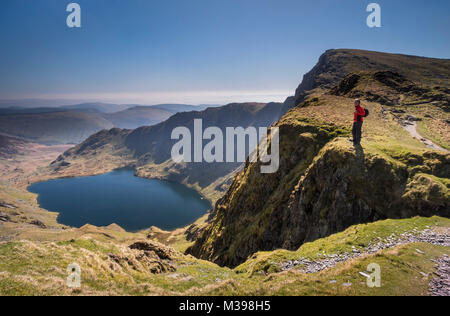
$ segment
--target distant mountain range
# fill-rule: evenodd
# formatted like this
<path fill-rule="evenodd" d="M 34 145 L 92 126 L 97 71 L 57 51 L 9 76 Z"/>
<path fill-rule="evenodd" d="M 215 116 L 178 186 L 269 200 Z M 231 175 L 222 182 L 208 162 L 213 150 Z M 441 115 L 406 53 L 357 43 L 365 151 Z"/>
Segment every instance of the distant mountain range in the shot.
<path fill-rule="evenodd" d="M 282 103 L 235 103 L 220 107 L 210 108 L 203 111 L 194 111 L 175 114 L 165 121 L 153 126 L 141 127 L 133 130 L 113 129 L 109 131 L 102 131 L 90 137 L 81 144 L 68 151 L 52 164 L 50 172 L 60 175 L 89 174 L 108 171 L 125 166 L 135 166 L 140 177 L 158 178 L 183 183 L 198 190 L 212 201 L 221 196 L 228 187 L 234 174 L 243 165 L 239 163 L 187 163 L 177 164 L 171 160 L 171 149 L 178 140 L 171 140 L 171 134 L 175 127 L 184 126 L 193 132 L 195 119 L 202 119 L 204 128 L 215 126 L 223 130 L 227 127 L 267 127 L 278 121 L 284 113 Z"/>
<path fill-rule="evenodd" d="M 151 106 L 110 104 L 104 103 L 84 103 L 75 105 L 52 107 L 6 107 L 0 108 L 0 133 L 48 145 L 61 144 L 76 144 L 81 142 L 91 135 L 99 131 L 116 127 L 126 129 L 134 129 L 143 126 L 149 126 L 157 124 L 180 112 L 199 111 L 206 109 L 207 105 L 164 104 Z"/>
<path fill-rule="evenodd" d="M 126 110 L 127 109 L 131 107 L 127 105 L 112 104 L 104 103 L 84 103 L 82 104 L 81 104 L 65 106 L 60 107 L 60 108 L 65 110 L 80 111 L 90 112 L 107 113 L 113 113 Z"/>
<path fill-rule="evenodd" d="M 191 105 L 179 104 L 163 104 L 159 105 L 155 105 L 151 107 L 156 108 L 168 111 L 174 113 L 186 112 L 195 111 L 201 111 L 205 110 L 210 107 L 218 107 L 218 105 L 201 105 L 195 106 Z"/>

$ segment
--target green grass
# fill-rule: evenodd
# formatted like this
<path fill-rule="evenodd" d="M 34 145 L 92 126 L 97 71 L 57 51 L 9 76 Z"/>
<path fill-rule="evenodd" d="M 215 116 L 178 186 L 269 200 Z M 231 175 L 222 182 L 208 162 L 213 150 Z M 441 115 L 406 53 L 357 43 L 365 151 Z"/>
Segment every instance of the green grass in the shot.
<path fill-rule="evenodd" d="M 293 271 L 268 277 L 253 290 L 261 293 L 282 296 L 404 296 L 424 296 L 429 295 L 429 284 L 435 265 L 431 260 L 450 253 L 448 248 L 441 247 L 424 244 L 413 244 L 399 247 L 392 250 L 385 250 L 380 253 L 339 265 L 329 270 L 317 274 L 307 275 Z M 369 288 L 366 284 L 366 279 L 358 273 L 367 271 L 367 265 L 375 263 L 381 266 L 381 288 Z M 346 283 L 352 283 L 350 287 L 343 286 Z M 422 276 L 420 272 L 430 275 L 426 277 Z M 426 254 L 419 254 L 416 249 L 420 250 Z"/>
<path fill-rule="evenodd" d="M 423 229 L 441 227 L 450 227 L 450 220 L 436 217 L 431 218 L 415 218 L 403 220 L 389 220 L 363 225 L 354 226 L 344 232 L 303 245 L 298 251 L 292 252 L 282 250 L 260 253 L 234 270 L 220 267 L 212 263 L 181 255 L 174 262 L 178 271 L 156 275 L 124 265 L 119 269 L 112 266 L 108 254 L 126 254 L 126 247 L 112 242 L 104 242 L 89 238 L 83 238 L 72 241 L 56 242 L 33 242 L 27 241 L 0 243 L 0 295 L 178 295 L 381 295 L 427 295 L 429 279 L 421 276 L 419 272 L 430 273 L 434 272 L 434 265 L 430 260 L 450 253 L 448 248 L 433 246 L 426 244 L 413 244 L 383 251 L 375 255 L 364 257 L 340 264 L 331 269 L 309 275 L 302 274 L 295 270 L 281 273 L 276 269 L 279 263 L 301 257 L 317 258 L 320 253 L 332 254 L 352 251 L 352 246 L 364 249 L 370 242 L 407 232 L 419 232 Z M 382 289 L 369 289 L 363 284 L 364 280 L 358 273 L 366 270 L 367 265 L 373 262 L 378 263 L 382 268 Z M 66 286 L 66 266 L 74 261 L 82 267 L 82 289 L 72 290 Z M 350 281 L 353 285 L 349 289 L 342 285 Z M 262 275 L 259 271 L 266 271 L 270 276 Z M 419 254 L 416 249 L 421 250 L 425 255 Z M 335 280 L 336 284 L 330 284 L 330 280 Z"/>
<path fill-rule="evenodd" d="M 438 145 L 445 149 L 450 150 L 450 125 L 446 121 L 450 120 L 450 112 L 444 110 L 436 106 L 428 104 L 424 104 L 422 105 L 410 106 L 402 108 L 402 109 L 411 114 L 422 120 L 418 122 L 417 132 L 422 136 L 432 141 Z"/>
<path fill-rule="evenodd" d="M 426 218 L 418 218 L 399 220 L 388 220 L 372 223 L 353 226 L 343 232 L 309 243 L 304 244 L 296 251 L 279 250 L 272 252 L 258 252 L 248 261 L 236 268 L 237 273 L 248 273 L 251 275 L 264 271 L 269 273 L 280 272 L 280 263 L 295 260 L 302 258 L 317 259 L 323 254 L 329 255 L 336 254 L 351 253 L 353 248 L 362 250 L 367 247 L 372 243 L 377 242 L 380 238 L 383 240 L 393 235 L 398 236 L 406 232 L 419 232 L 431 227 L 441 226 L 450 227 L 450 220 L 438 217 Z"/>

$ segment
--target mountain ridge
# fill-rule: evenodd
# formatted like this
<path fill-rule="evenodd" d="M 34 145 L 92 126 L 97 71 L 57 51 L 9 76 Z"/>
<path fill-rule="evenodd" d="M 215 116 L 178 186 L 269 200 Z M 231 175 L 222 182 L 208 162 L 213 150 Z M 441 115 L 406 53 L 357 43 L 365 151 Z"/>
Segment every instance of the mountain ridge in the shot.
<path fill-rule="evenodd" d="M 91 165 L 96 167 L 96 172 L 106 171 L 125 166 L 131 166 L 136 168 L 136 174 L 141 177 L 162 179 L 179 182 L 195 189 L 214 202 L 228 186 L 232 175 L 241 167 L 243 163 L 185 163 L 175 164 L 171 158 L 171 150 L 177 140 L 171 140 L 171 133 L 177 127 L 184 126 L 193 131 L 195 119 L 202 119 L 204 128 L 211 126 L 222 128 L 238 126 L 245 128 L 250 126 L 261 127 L 268 127 L 278 120 L 282 114 L 283 103 L 233 103 L 220 107 L 214 107 L 201 111 L 196 111 L 177 113 L 165 121 L 153 126 L 146 126 L 131 130 L 112 129 L 103 131 L 93 135 L 80 145 L 62 155 L 51 167 L 49 172 L 54 176 L 78 175 L 85 172 L 87 174 L 93 172 Z M 111 162 L 106 164 L 101 161 Z"/>
<path fill-rule="evenodd" d="M 311 71 L 305 74 L 301 83 L 296 90 L 295 97 L 296 105 L 302 101 L 309 90 L 320 88 L 331 89 L 348 74 L 357 71 L 384 71 L 388 70 L 399 73 L 409 78 L 413 81 L 421 79 L 427 86 L 443 84 L 450 87 L 450 78 L 447 76 L 450 71 L 450 59 L 440 59 L 414 56 L 410 55 L 386 53 L 352 49 L 331 49 L 321 55 L 318 62 Z"/>
<path fill-rule="evenodd" d="M 205 109 L 209 106 L 199 106 L 175 104 L 166 104 L 150 106 L 134 105 L 122 105 L 102 103 L 85 103 L 75 105 L 55 107 L 29 108 L 0 108 L 0 133 L 13 136 L 48 145 L 67 144 L 79 144 L 93 134 L 102 130 L 114 128 L 133 129 L 142 126 L 154 125 L 166 120 L 171 116 L 179 112 L 197 111 Z"/>

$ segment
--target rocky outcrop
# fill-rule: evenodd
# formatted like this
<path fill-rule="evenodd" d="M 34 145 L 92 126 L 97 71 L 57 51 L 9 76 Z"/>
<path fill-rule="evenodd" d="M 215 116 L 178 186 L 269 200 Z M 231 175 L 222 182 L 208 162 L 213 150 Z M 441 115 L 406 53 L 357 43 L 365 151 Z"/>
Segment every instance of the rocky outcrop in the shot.
<path fill-rule="evenodd" d="M 155 274 L 174 272 L 176 271 L 175 260 L 181 256 L 174 250 L 157 242 L 151 241 L 143 241 L 141 242 L 137 242 L 131 245 L 127 251 L 122 254 L 110 254 L 109 257 L 114 263 L 119 265 L 121 268 L 130 269 L 142 272 L 149 272 Z"/>
<path fill-rule="evenodd" d="M 450 257 L 446 255 L 437 261 L 436 262 L 437 270 L 434 277 L 430 283 L 430 291 L 433 296 L 442 297 L 446 297 L 450 296 Z"/>
<path fill-rule="evenodd" d="M 328 50 L 320 57 L 318 62 L 314 68 L 309 72 L 305 74 L 301 83 L 297 89 L 295 95 L 296 105 L 304 101 L 308 91 L 319 88 L 326 89 L 331 89 L 349 73 L 362 69 L 381 69 L 386 68 L 386 65 L 377 64 L 375 60 L 370 58 L 365 54 L 368 52 L 353 50 Z"/>
<path fill-rule="evenodd" d="M 160 259 L 165 260 L 173 260 L 178 257 L 179 257 L 179 254 L 173 249 L 157 242 L 148 240 L 148 241 L 137 242 L 131 245 L 129 248 L 146 252 L 152 252 L 156 254 Z"/>
<path fill-rule="evenodd" d="M 389 106 L 402 105 L 409 105 L 419 103 L 434 103 L 443 107 L 448 107 L 450 100 L 450 93 L 438 87 L 423 87 L 409 80 L 401 74 L 390 71 L 377 71 L 375 72 L 365 72 L 351 73 L 341 80 L 337 86 L 331 89 L 330 93 L 339 96 L 346 96 L 352 98 L 359 98 Z"/>
<path fill-rule="evenodd" d="M 6 214 L 2 212 L 0 212 L 0 221 L 3 222 L 8 222 L 10 221 L 10 217 Z"/>
<path fill-rule="evenodd" d="M 353 224 L 365 223 L 387 218 L 407 218 L 415 216 L 425 216 L 438 215 L 446 217 L 450 217 L 450 202 L 447 197 L 445 188 L 425 175 L 418 176 L 424 178 L 424 184 L 435 188 L 422 189 L 418 190 L 426 194 L 435 189 L 435 194 L 428 196 L 422 196 L 412 193 L 417 187 L 414 183 L 417 178 L 411 175 L 407 167 L 388 160 L 380 156 L 353 150 L 347 145 L 345 139 L 328 144 L 320 156 L 309 169 L 306 175 L 299 183 L 299 189 L 294 192 L 290 202 L 280 219 L 283 224 L 280 230 L 283 242 L 282 247 L 288 249 L 295 249 L 305 242 L 312 241 L 342 231 Z"/>
<path fill-rule="evenodd" d="M 313 160 L 323 146 L 334 137 L 347 134 L 348 130 L 329 124 L 321 124 L 304 120 L 294 125 L 284 122 L 279 123 L 280 133 L 280 168 L 277 173 L 263 175 L 259 172 L 261 164 L 257 163 L 248 165 L 246 169 L 236 177 L 226 195 L 218 201 L 212 213 L 212 223 L 203 233 L 188 253 L 213 261 L 222 265 L 236 265 L 244 261 L 249 255 L 258 250 L 271 250 L 283 244 L 283 238 L 281 234 L 282 219 L 273 220 L 287 207 L 291 194 Z"/>
<path fill-rule="evenodd" d="M 311 161 L 302 159 L 299 153 L 311 150 L 307 142 L 297 144 L 294 148 L 304 148 L 290 155 L 291 162 L 286 161 L 282 162 L 282 169 L 277 175 L 267 176 L 258 174 L 255 165 L 238 177 L 225 198 L 219 202 L 215 219 L 192 248 L 188 252 L 201 258 L 211 260 L 221 265 L 234 266 L 244 262 L 249 256 L 258 251 L 268 251 L 280 248 L 291 250 L 296 250 L 303 244 L 344 230 L 353 225 L 389 218 L 393 219 L 435 215 L 450 217 L 450 201 L 447 188 L 433 177 L 449 177 L 448 168 L 449 156 L 432 153 L 437 159 L 422 158 L 423 170 L 413 169 L 414 162 L 409 166 L 391 161 L 380 155 L 359 149 L 355 150 L 348 140 L 340 138 L 327 144 Z M 293 177 L 293 181 L 287 182 L 285 177 Z M 299 168 L 298 164 L 304 165 L 306 169 Z M 424 175 L 425 168 L 430 173 Z"/>
<path fill-rule="evenodd" d="M 42 221 L 35 219 L 31 221 L 30 224 L 38 227 L 42 229 L 46 229 L 47 227 Z"/>
<path fill-rule="evenodd" d="M 204 226 L 199 226 L 194 224 L 190 226 L 189 226 L 186 231 L 185 234 L 187 242 L 188 241 L 196 241 L 201 235 L 204 232 L 205 228 Z"/>

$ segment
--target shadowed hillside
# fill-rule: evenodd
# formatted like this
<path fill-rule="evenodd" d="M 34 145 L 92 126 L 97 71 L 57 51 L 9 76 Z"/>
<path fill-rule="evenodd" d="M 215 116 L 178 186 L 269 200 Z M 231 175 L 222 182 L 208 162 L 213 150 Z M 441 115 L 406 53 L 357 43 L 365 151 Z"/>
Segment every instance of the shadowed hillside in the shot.
<path fill-rule="evenodd" d="M 159 123 L 169 118 L 172 114 L 171 112 L 164 110 L 151 107 L 140 106 L 136 106 L 119 112 L 104 115 L 104 117 L 110 121 L 114 127 L 126 129 L 133 129 L 137 127 L 142 126 L 154 125 Z"/>
<path fill-rule="evenodd" d="M 12 157 L 18 153 L 21 147 L 26 146 L 27 142 L 19 139 L 14 138 L 1 135 L 0 136 L 0 158 L 8 158 Z"/>
<path fill-rule="evenodd" d="M 189 128 L 193 134 L 194 119 L 202 119 L 204 129 L 210 126 L 215 126 L 225 130 L 226 127 L 268 127 L 279 119 L 282 115 L 282 104 L 276 103 L 263 104 L 259 103 L 245 103 L 243 104 L 231 104 L 226 106 L 207 109 L 203 111 L 195 111 L 175 114 L 166 121 L 157 125 L 139 128 L 134 130 L 123 130 L 115 129 L 108 131 L 104 131 L 92 136 L 80 145 L 62 155 L 51 167 L 52 176 L 67 176 L 106 172 L 119 167 L 130 166 L 136 167 L 138 176 L 152 178 L 160 178 L 183 183 L 198 190 L 210 199 L 214 201 L 221 196 L 228 187 L 233 175 L 241 165 L 241 163 L 174 163 L 171 158 L 171 150 L 177 140 L 171 140 L 171 134 L 174 129 L 181 126 Z"/>
<path fill-rule="evenodd" d="M 166 110 L 150 107 L 134 107 L 117 112 L 112 112 L 113 109 L 126 107 L 127 106 L 119 106 L 98 104 L 83 104 L 74 106 L 55 108 L 13 109 L 9 108 L 0 110 L 0 133 L 17 137 L 27 140 L 44 144 L 76 144 L 80 143 L 93 134 L 105 129 L 110 129 L 114 127 L 125 128 L 136 128 L 140 126 L 154 125 L 167 119 L 174 114 Z"/>
<path fill-rule="evenodd" d="M 28 140 L 44 144 L 54 144 L 79 143 L 94 133 L 98 132 L 99 130 L 112 128 L 113 124 L 98 113 L 70 112 L 62 111 L 64 112 L 53 112 L 32 114 L 0 115 L 0 133 L 19 137 Z"/>

